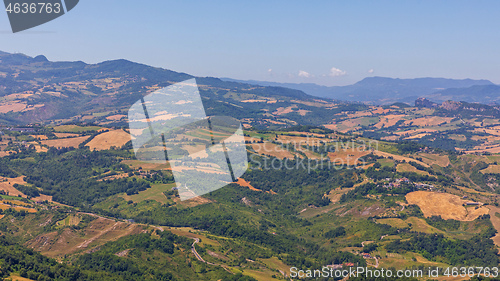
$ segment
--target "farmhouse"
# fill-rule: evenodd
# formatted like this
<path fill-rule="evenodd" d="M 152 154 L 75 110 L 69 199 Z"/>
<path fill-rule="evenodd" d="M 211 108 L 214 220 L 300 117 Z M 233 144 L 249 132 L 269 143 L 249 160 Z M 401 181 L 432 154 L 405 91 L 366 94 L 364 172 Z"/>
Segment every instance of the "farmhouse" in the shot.
<path fill-rule="evenodd" d="M 481 204 L 482 203 L 476 202 L 466 202 L 465 205 L 468 206 L 477 206 Z"/>

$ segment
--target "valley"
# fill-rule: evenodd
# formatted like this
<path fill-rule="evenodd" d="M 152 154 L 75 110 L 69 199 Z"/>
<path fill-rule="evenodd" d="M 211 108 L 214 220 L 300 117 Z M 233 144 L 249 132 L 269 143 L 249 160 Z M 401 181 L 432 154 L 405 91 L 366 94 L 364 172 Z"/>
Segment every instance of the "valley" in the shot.
<path fill-rule="evenodd" d="M 499 197 L 494 155 L 465 154 L 460 152 L 450 152 L 417 144 L 378 141 L 354 134 L 348 134 L 317 127 L 295 128 L 286 131 L 249 129 L 244 131 L 251 167 L 239 182 L 207 195 L 186 201 L 179 201 L 168 165 L 135 161 L 128 144 L 110 146 L 118 132 L 128 135 L 127 130 L 79 125 L 75 126 L 42 127 L 30 132 L 3 131 L 8 142 L 4 152 L 12 152 L 1 159 L 3 182 L 3 217 L 0 221 L 0 230 L 3 234 L 44 255 L 71 264 L 76 264 L 84 257 L 100 254 L 111 243 L 118 243 L 142 234 L 154 235 L 159 230 L 191 239 L 185 253 L 174 253 L 174 258 L 198 263 L 207 271 L 248 276 L 261 280 L 285 279 L 286 269 L 298 263 L 317 265 L 365 262 L 373 266 L 405 268 L 423 264 L 443 267 L 454 264 L 450 259 L 408 250 L 394 250 L 396 241 L 416 239 L 413 233 L 440 234 L 446 239 L 465 241 L 478 237 L 495 245 L 494 253 L 498 252 L 498 235 L 492 234 L 498 226 L 497 206 Z M 56 188 L 44 189 L 42 182 L 57 180 L 58 174 L 46 174 L 41 170 L 35 173 L 28 172 L 31 163 L 43 162 L 46 167 L 70 160 L 80 170 L 76 173 L 68 171 L 70 181 L 66 191 Z M 285 169 L 261 169 L 273 159 L 283 161 L 295 159 L 328 163 L 307 168 L 295 167 L 292 174 Z M 103 182 L 132 182 L 138 183 L 125 191 L 111 185 L 105 193 L 74 197 L 75 188 L 91 189 Z M 75 147 L 71 143 L 54 146 L 43 142 L 63 138 L 88 138 Z M 297 239 L 310 241 L 303 246 L 311 249 L 311 256 L 302 260 L 298 255 L 302 250 L 291 246 Z M 125 246 L 110 253 L 126 260 L 132 248 Z M 86 180 L 85 186 L 71 187 L 72 179 L 79 181 L 87 177 L 90 172 L 92 181 Z M 80 163 L 85 155 L 99 161 Z M 228 218 L 239 226 L 238 231 L 226 223 Z M 94 139 L 100 139 L 101 146 L 89 147 Z M 369 253 L 367 260 L 360 256 L 362 252 Z M 197 255 L 191 253 L 191 246 L 196 249 Z M 374 241 L 371 247 L 363 241 Z M 194 246 L 193 239 L 201 239 Z M 36 150 L 39 145 L 45 152 Z"/>
<path fill-rule="evenodd" d="M 500 108 L 496 105 L 449 101 L 438 104 L 422 98 L 413 105 L 402 103 L 376 105 L 342 101 L 311 96 L 300 91 L 274 86 L 259 86 L 207 77 L 195 77 L 207 116 L 231 116 L 241 121 L 249 167 L 242 176 L 221 189 L 187 200 L 181 201 L 170 163 L 157 160 L 146 162 L 136 159 L 127 112 L 131 105 L 153 91 L 193 77 L 187 74 L 147 66 L 124 60 L 109 61 L 97 64 L 51 62 L 17 54 L 0 53 L 1 88 L 0 95 L 0 277 L 21 280 L 290 280 L 290 268 L 311 269 L 354 267 L 412 269 L 471 265 L 498 266 L 500 241 L 500 168 L 500 135 L 497 130 L 500 122 Z M 209 130 L 202 130 L 197 134 L 183 135 L 185 143 L 174 146 L 178 156 L 196 152 L 201 160 L 214 154 L 204 149 Z M 213 168 L 195 164 L 175 171 L 182 174 L 194 171 L 217 171 Z"/>

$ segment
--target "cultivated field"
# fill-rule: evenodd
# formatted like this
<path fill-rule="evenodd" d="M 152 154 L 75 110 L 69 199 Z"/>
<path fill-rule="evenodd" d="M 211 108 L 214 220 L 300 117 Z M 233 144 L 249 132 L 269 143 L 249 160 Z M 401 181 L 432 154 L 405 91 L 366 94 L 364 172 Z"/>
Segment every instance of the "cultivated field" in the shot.
<path fill-rule="evenodd" d="M 437 233 L 441 234 L 445 234 L 445 232 L 434 227 L 430 225 L 424 220 L 420 218 L 414 217 L 409 217 L 408 219 L 404 220 L 398 218 L 394 218 L 378 219 L 377 222 L 389 225 L 398 228 L 404 228 L 408 227 L 414 231 L 432 234 Z"/>
<path fill-rule="evenodd" d="M 359 146 L 360 147 L 352 146 L 352 143 L 348 143 L 349 145 L 345 147 L 340 146 L 333 152 L 328 152 L 328 156 L 332 162 L 339 164 L 348 165 L 363 164 L 363 157 L 371 153 L 369 150 L 365 150 L 365 147 Z"/>
<path fill-rule="evenodd" d="M 19 176 L 21 177 L 14 178 L 10 178 L 0 177 L 0 189 L 8 193 L 6 194 L 13 196 L 18 196 L 20 195 L 25 198 L 28 197 L 13 187 L 14 184 L 17 184 L 22 185 L 27 183 L 23 180 L 23 176 Z"/>
<path fill-rule="evenodd" d="M 479 171 L 484 174 L 487 173 L 498 173 L 496 174 L 500 173 L 500 165 L 490 165 L 485 169 Z"/>
<path fill-rule="evenodd" d="M 46 140 L 49 138 L 45 135 L 29 135 L 32 137 L 39 140 Z"/>
<path fill-rule="evenodd" d="M 428 167 L 429 167 L 429 165 L 421 161 L 411 158 L 394 154 L 389 153 L 377 150 L 376 149 L 373 153 L 376 155 L 381 156 L 387 158 L 391 157 L 395 160 L 401 161 L 405 160 L 407 162 L 413 161 L 423 166 Z"/>
<path fill-rule="evenodd" d="M 140 233 L 143 229 L 139 225 L 127 223 L 99 217 L 90 223 L 84 230 L 83 235 L 70 228 L 66 228 L 62 231 L 58 231 L 42 234 L 27 242 L 27 246 L 49 257 L 60 258 L 73 253 L 82 251 L 86 251 L 110 241 L 114 241 L 123 236 Z"/>
<path fill-rule="evenodd" d="M 374 126 L 379 129 L 382 128 L 386 128 L 394 125 L 400 120 L 404 120 L 404 117 L 406 117 L 406 115 L 386 115 L 380 117 L 380 122 L 376 123 Z"/>
<path fill-rule="evenodd" d="M 288 107 L 284 108 L 286 107 L 281 107 L 277 108 L 275 112 L 273 112 L 273 114 L 278 115 L 282 115 L 293 112 L 293 109 L 298 107 L 296 106 L 298 105 L 293 105 Z"/>
<path fill-rule="evenodd" d="M 406 199 L 409 204 L 414 204 L 418 205 L 426 217 L 436 216 L 440 216 L 444 219 L 453 219 L 463 221 L 471 221 L 482 215 L 487 214 L 489 211 L 485 206 L 472 206 L 467 208 L 462 205 L 469 201 L 462 200 L 459 196 L 445 193 L 422 191 L 416 191 L 407 194 Z"/>
<path fill-rule="evenodd" d="M 26 107 L 26 103 L 23 103 L 15 101 L 16 102 L 11 102 L 1 103 L 0 106 L 0 113 L 15 112 L 23 111 Z"/>
<path fill-rule="evenodd" d="M 424 163 L 431 165 L 435 165 L 434 164 L 444 167 L 448 166 L 450 163 L 450 161 L 447 155 L 442 155 L 426 153 L 418 153 L 418 157 L 421 157 Z"/>
<path fill-rule="evenodd" d="M 137 194 L 131 195 L 121 195 L 121 197 L 128 201 L 131 200 L 135 203 L 137 203 L 141 202 L 145 200 L 154 200 L 161 203 L 167 203 L 167 197 L 162 192 L 169 191 L 177 184 L 153 184 L 150 186 L 152 187 L 145 190 L 141 191 Z"/>
<path fill-rule="evenodd" d="M 122 115 L 118 114 L 119 115 L 114 115 L 106 117 L 106 119 L 111 120 L 115 120 L 113 121 L 120 120 L 123 118 L 124 118 L 128 117 L 126 115 Z"/>
<path fill-rule="evenodd" d="M 341 188 L 343 189 L 338 188 L 330 191 L 330 192 L 325 196 L 329 198 L 332 203 L 337 203 L 340 199 L 342 195 L 354 189 L 354 187 L 350 188 Z"/>
<path fill-rule="evenodd" d="M 96 136 L 86 145 L 92 150 L 104 150 L 109 149 L 113 146 L 119 148 L 126 144 L 127 142 L 131 140 L 131 136 L 127 133 L 122 130 L 112 130 L 114 131 L 105 132 L 100 134 Z"/>
<path fill-rule="evenodd" d="M 55 132 L 62 132 L 79 133 L 89 131 L 97 131 L 101 129 L 102 129 L 102 127 L 94 126 L 85 126 L 85 127 L 74 125 L 63 125 L 54 127 Z"/>
<path fill-rule="evenodd" d="M 251 190 L 256 191 L 261 191 L 261 190 L 254 187 L 248 182 L 245 180 L 241 178 L 238 178 L 237 182 L 236 183 L 241 186 L 246 187 L 247 187 Z"/>
<path fill-rule="evenodd" d="M 62 138 L 75 137 L 80 136 L 79 134 L 71 133 L 56 133 L 58 132 L 54 133 L 54 135 L 58 138 Z"/>
<path fill-rule="evenodd" d="M 252 143 L 251 146 L 258 154 L 274 156 L 274 157 L 282 159 L 287 158 L 292 159 L 294 158 L 294 154 L 280 146 L 272 143 L 270 142 L 266 142 L 262 143 Z"/>
<path fill-rule="evenodd" d="M 59 139 L 47 140 L 41 141 L 42 144 L 51 147 L 61 148 L 64 147 L 72 147 L 76 148 L 82 143 L 90 137 L 91 136 L 84 136 L 80 137 L 70 138 Z"/>
<path fill-rule="evenodd" d="M 500 217 L 496 216 L 499 215 L 500 215 L 500 209 L 499 207 L 491 206 L 492 205 L 488 206 L 489 210 L 490 219 L 493 225 L 498 232 L 496 234 L 493 238 L 491 238 L 495 244 L 496 245 L 500 247 Z"/>
<path fill-rule="evenodd" d="M 440 125 L 446 123 L 450 123 L 453 118 L 449 117 L 448 117 L 428 116 L 430 117 L 423 117 L 405 121 L 405 125 L 409 125 L 424 126 L 424 127 L 429 126 L 435 126 Z"/>
<path fill-rule="evenodd" d="M 157 163 L 151 162 L 144 162 L 137 160 L 123 160 L 122 163 L 128 165 L 133 169 L 137 169 L 141 168 L 143 170 L 147 171 L 154 170 L 158 170 L 169 169 L 169 164 L 167 163 L 162 162 L 158 161 Z"/>
<path fill-rule="evenodd" d="M 398 164 L 396 168 L 397 168 L 397 172 L 414 172 L 418 174 L 425 175 L 429 175 L 429 173 L 425 171 L 422 171 L 417 169 L 413 166 L 407 163 L 401 163 L 399 164 Z"/>

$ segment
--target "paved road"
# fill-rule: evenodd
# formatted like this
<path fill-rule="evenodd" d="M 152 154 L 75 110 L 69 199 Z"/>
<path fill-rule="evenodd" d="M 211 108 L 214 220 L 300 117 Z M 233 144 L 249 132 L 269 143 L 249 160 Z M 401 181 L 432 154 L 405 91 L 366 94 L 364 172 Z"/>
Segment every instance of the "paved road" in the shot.
<path fill-rule="evenodd" d="M 198 260 L 203 262 L 206 263 L 207 263 L 198 253 L 196 250 L 195 245 L 195 244 L 200 242 L 200 239 L 198 238 L 192 238 L 195 240 L 192 245 L 192 248 L 191 249 L 193 253 Z"/>
<path fill-rule="evenodd" d="M 205 261 L 199 254 L 196 250 L 195 245 L 196 244 L 200 242 L 200 238 L 191 237 L 187 236 L 190 238 L 194 239 L 195 241 L 193 242 L 191 250 L 192 252 L 198 260 L 202 262 L 210 265 L 219 266 L 221 267 L 228 272 L 232 274 L 235 274 L 230 269 L 223 265 L 213 263 Z M 83 212 L 76 212 L 79 214 L 84 214 L 100 218 L 109 219 L 115 220 L 115 218 L 109 218 L 98 215 L 93 213 Z M 157 229 L 163 232 L 164 230 L 162 226 L 149 225 L 149 226 Z M 131 224 L 144 225 L 142 224 L 133 222 L 123 221 L 127 223 Z M 121 221 L 123 220 L 118 220 Z"/>

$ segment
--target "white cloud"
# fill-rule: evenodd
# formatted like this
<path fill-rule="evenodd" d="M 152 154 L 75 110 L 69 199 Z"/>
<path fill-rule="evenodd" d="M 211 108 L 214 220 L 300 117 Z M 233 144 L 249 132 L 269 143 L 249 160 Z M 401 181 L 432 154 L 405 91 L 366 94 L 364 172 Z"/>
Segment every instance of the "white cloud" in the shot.
<path fill-rule="evenodd" d="M 371 74 L 374 73 L 374 69 L 369 69 L 368 72 L 369 73 Z"/>
<path fill-rule="evenodd" d="M 330 70 L 329 76 L 334 77 L 343 76 L 347 74 L 347 72 L 334 67 L 333 66 Z"/>
<path fill-rule="evenodd" d="M 298 74 L 299 77 L 308 78 L 310 78 L 312 75 L 309 73 L 305 71 L 301 70 L 300 70 Z"/>

